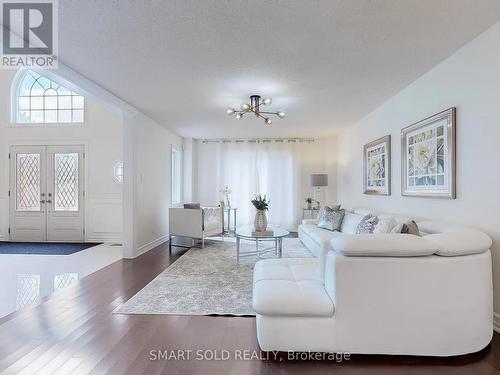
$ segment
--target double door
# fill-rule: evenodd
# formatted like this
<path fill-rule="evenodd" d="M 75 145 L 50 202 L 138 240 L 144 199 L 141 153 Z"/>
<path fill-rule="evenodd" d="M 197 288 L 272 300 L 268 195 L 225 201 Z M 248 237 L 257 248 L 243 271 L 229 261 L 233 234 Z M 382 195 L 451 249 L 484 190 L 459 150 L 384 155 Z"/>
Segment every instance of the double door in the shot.
<path fill-rule="evenodd" d="M 22 242 L 84 242 L 84 147 L 79 145 L 70 146 L 12 146 L 10 150 L 10 240 Z"/>

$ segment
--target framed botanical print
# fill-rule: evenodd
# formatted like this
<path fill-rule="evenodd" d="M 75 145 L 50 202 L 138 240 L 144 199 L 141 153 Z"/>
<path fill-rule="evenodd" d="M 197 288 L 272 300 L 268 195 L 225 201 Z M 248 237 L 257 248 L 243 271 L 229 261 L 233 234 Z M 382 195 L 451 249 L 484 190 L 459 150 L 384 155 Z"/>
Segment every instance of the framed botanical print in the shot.
<path fill-rule="evenodd" d="M 402 167 L 402 195 L 409 196 L 434 197 L 456 199 L 456 183 L 455 179 L 456 165 L 456 138 L 456 109 L 453 107 L 402 129 L 401 133 Z"/>
<path fill-rule="evenodd" d="M 364 179 L 364 194 L 391 195 L 391 136 L 388 135 L 364 145 Z"/>

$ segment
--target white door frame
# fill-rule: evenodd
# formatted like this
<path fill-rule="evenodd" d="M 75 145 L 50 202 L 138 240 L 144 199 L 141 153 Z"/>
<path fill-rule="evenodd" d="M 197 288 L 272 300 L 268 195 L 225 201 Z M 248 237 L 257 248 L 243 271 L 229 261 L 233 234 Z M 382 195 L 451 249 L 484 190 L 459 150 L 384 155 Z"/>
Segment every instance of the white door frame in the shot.
<path fill-rule="evenodd" d="M 9 186 L 9 192 L 12 185 L 10 167 L 11 169 L 11 164 L 10 155 L 12 147 L 21 146 L 67 146 L 78 145 L 83 146 L 84 154 L 84 169 L 83 200 L 85 209 L 83 214 L 84 216 L 83 224 L 84 236 L 84 242 L 88 241 L 87 235 L 88 221 L 87 209 L 88 205 L 88 183 L 89 179 L 88 177 L 89 173 L 88 168 L 88 152 L 89 146 L 87 141 L 80 141 L 76 140 L 70 141 L 55 141 L 51 140 L 29 141 L 14 141 L 10 141 L 7 143 L 6 154 L 6 159 L 8 164 Z M 10 231 L 11 225 L 11 199 L 9 199 L 9 212 L 8 225 L 9 231 L 8 236 L 8 240 L 11 241 Z"/>

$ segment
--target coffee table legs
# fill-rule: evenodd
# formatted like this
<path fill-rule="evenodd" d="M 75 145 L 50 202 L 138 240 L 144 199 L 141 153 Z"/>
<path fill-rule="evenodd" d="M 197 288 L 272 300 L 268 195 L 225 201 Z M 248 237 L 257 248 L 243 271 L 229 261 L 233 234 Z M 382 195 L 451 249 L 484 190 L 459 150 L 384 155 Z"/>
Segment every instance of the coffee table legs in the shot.
<path fill-rule="evenodd" d="M 261 251 L 259 245 L 264 246 L 260 242 L 258 238 L 255 238 L 255 251 L 244 254 L 240 256 L 256 255 L 259 260 L 261 257 L 261 253 L 273 252 L 273 247 L 266 247 Z M 274 253 L 276 255 L 280 258 L 282 257 L 283 245 L 283 238 L 274 238 Z M 241 237 L 236 234 L 236 241 L 237 263 L 239 263 L 240 255 Z M 264 240 L 261 242 L 266 243 L 266 241 Z"/>

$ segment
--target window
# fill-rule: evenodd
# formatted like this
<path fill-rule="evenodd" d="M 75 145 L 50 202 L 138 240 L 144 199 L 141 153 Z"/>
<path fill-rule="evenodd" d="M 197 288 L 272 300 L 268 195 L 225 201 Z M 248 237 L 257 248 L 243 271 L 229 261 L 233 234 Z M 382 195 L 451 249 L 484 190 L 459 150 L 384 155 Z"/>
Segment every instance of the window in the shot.
<path fill-rule="evenodd" d="M 19 73 L 20 75 L 15 81 L 13 91 L 13 120 L 17 123 L 80 123 L 84 122 L 84 97 L 57 83 L 37 73 L 30 70 L 26 70 Z"/>
<path fill-rule="evenodd" d="M 181 203 L 181 183 L 182 179 L 181 164 L 181 151 L 174 147 L 172 147 L 171 158 L 171 181 L 172 185 L 171 188 L 172 200 L 172 204 L 176 204 Z"/>
<path fill-rule="evenodd" d="M 113 175 L 115 182 L 119 184 L 123 183 L 123 174 L 124 170 L 123 163 L 124 162 L 120 161 L 116 163 L 113 168 Z"/>

